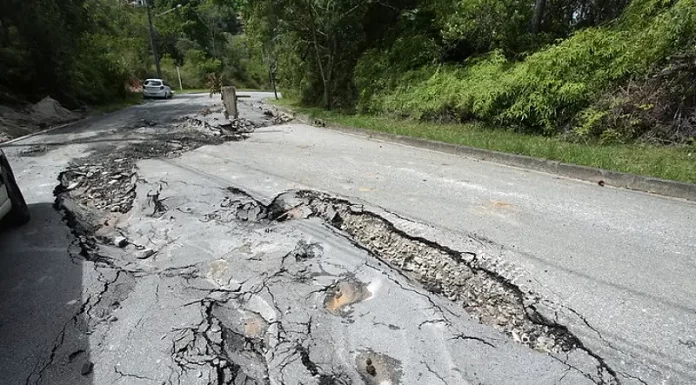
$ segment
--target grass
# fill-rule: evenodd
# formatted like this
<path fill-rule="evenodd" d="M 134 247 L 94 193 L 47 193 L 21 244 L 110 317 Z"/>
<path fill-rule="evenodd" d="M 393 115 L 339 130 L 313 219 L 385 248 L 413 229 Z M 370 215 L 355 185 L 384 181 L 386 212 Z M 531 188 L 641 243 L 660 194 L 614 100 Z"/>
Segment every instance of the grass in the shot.
<path fill-rule="evenodd" d="M 493 128 L 480 123 L 452 124 L 441 124 L 408 120 L 402 120 L 379 116 L 345 113 L 301 106 L 291 100 L 283 99 L 271 102 L 328 122 L 371 130 L 462 145 L 559 161 L 563 162 L 678 181 L 696 183 L 696 145 L 686 146 L 657 146 L 638 144 L 614 145 L 584 144 L 567 142 L 559 138 L 517 133 L 503 128 Z"/>
<path fill-rule="evenodd" d="M 129 92 L 124 99 L 95 106 L 90 114 L 95 115 L 112 112 L 134 105 L 142 102 L 143 98 L 141 92 Z"/>

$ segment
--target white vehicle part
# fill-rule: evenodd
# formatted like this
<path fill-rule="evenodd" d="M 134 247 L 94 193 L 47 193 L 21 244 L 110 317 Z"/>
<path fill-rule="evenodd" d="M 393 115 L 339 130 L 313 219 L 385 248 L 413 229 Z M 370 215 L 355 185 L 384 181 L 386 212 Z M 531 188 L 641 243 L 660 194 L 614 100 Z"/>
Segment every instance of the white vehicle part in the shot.
<path fill-rule="evenodd" d="M 8 195 L 6 187 L 4 183 L 0 185 L 0 218 L 2 218 L 10 212 L 12 207 L 11 202 Z"/>

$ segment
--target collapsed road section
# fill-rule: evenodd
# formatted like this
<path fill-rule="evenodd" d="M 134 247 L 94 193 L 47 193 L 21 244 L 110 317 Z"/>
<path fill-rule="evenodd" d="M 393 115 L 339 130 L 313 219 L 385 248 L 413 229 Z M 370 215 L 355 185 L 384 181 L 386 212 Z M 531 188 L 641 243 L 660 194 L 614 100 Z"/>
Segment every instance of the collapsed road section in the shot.
<path fill-rule="evenodd" d="M 65 327 L 25 382 L 34 384 L 402 384 L 619 384 L 615 371 L 563 326 L 535 311 L 536 298 L 481 263 L 476 252 L 454 250 L 424 238 L 410 235 L 370 208 L 315 191 L 286 191 L 266 205 L 244 191 L 162 160 L 205 144 L 242 139 L 252 131 L 243 123 L 235 130 L 223 129 L 224 136 L 191 134 L 211 131 L 205 119 L 187 120 L 185 130 L 156 134 L 156 140 L 142 140 L 83 158 L 60 174 L 55 206 L 62 211 L 76 238 L 79 251 L 72 255 L 74 263 L 86 264 L 83 297 L 75 316 Z"/>
<path fill-rule="evenodd" d="M 83 305 L 88 321 L 65 332 L 84 334 L 84 347 L 56 346 L 37 383 L 61 383 L 67 372 L 71 381 L 101 383 L 248 384 L 386 384 L 446 383 L 546 384 L 618 383 L 613 371 L 564 328 L 537 316 L 524 302 L 522 292 L 493 273 L 476 267 L 474 255 L 449 250 L 399 232 L 382 218 L 346 201 L 312 191 L 284 192 L 267 207 L 239 189 L 223 187 L 189 174 L 184 178 L 163 169 L 161 160 L 139 161 L 137 169 L 111 170 L 128 174 L 130 183 L 112 183 L 107 197 L 115 197 L 121 210 L 97 210 L 89 177 L 68 169 L 62 176 L 56 199 L 80 241 L 82 254 L 106 284 Z M 73 187 L 79 177 L 81 188 Z"/>
<path fill-rule="evenodd" d="M 598 355 L 589 349 L 564 326 L 543 316 L 534 307 L 541 299 L 531 293 L 525 292 L 502 276 L 484 266 L 475 251 L 458 251 L 421 237 L 411 235 L 397 227 L 387 219 L 368 209 L 362 204 L 354 204 L 349 201 L 313 191 L 293 191 L 279 195 L 270 206 L 270 216 L 278 220 L 318 217 L 335 228 L 343 231 L 348 239 L 357 246 L 363 248 L 376 258 L 421 284 L 425 290 L 461 305 L 468 314 L 474 316 L 478 321 L 504 333 L 517 342 L 566 362 L 565 353 L 581 351 L 596 363 L 596 375 L 587 373 L 587 377 L 599 383 L 619 383 L 616 372 Z M 439 322 L 448 322 L 445 318 Z"/>

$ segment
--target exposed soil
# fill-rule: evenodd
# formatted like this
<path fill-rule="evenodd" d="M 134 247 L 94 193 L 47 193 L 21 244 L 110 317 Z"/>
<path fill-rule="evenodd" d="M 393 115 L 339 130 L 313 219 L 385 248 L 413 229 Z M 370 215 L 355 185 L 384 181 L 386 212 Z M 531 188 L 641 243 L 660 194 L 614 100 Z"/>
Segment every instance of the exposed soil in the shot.
<path fill-rule="evenodd" d="M 56 125 L 73 121 L 79 119 L 81 115 L 65 108 L 57 101 L 49 97 L 46 97 L 34 105 L 18 106 L 12 107 L 0 105 L 0 143 L 14 138 L 32 133 Z"/>

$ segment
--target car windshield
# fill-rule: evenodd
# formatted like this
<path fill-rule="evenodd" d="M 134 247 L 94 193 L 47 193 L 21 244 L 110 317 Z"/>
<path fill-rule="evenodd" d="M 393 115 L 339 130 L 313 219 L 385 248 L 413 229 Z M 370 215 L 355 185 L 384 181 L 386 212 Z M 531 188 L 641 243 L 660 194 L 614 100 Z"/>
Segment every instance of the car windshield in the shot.
<path fill-rule="evenodd" d="M 145 82 L 145 86 L 161 86 L 162 84 L 162 82 L 158 80 L 148 80 Z"/>

